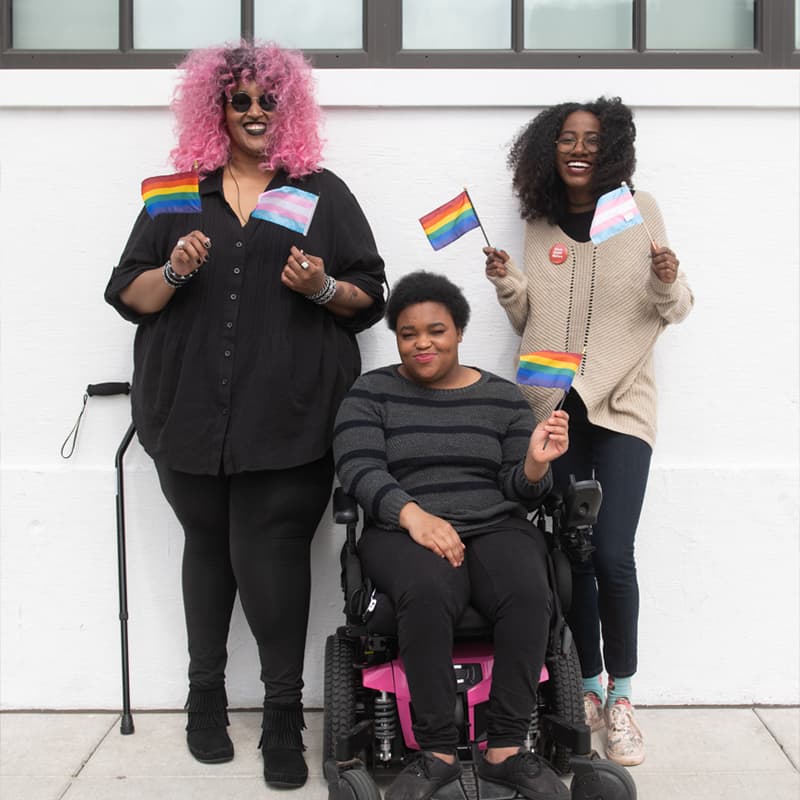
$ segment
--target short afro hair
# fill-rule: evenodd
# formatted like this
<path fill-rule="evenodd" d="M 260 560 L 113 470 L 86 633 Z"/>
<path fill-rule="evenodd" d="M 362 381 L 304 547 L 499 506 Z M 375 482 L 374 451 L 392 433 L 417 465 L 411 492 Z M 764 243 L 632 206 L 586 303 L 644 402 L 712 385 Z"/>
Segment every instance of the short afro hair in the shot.
<path fill-rule="evenodd" d="M 465 329 L 470 317 L 470 307 L 461 289 L 443 275 L 421 270 L 406 275 L 397 282 L 390 293 L 386 306 L 385 315 L 388 327 L 395 333 L 397 329 L 397 321 L 399 314 L 409 306 L 426 302 L 435 302 L 444 305 L 451 315 L 456 328 L 461 332 Z"/>
<path fill-rule="evenodd" d="M 567 117 L 577 111 L 590 112 L 598 118 L 601 128 L 601 146 L 596 158 L 592 190 L 595 198 L 619 186 L 624 181 L 633 189 L 632 177 L 636 166 L 635 145 L 636 130 L 631 110 L 617 97 L 607 98 L 601 97 L 586 103 L 567 102 L 546 108 L 522 129 L 511 146 L 507 162 L 513 173 L 513 187 L 519 199 L 521 217 L 527 220 L 545 218 L 552 224 L 557 224 L 567 210 L 566 189 L 556 170 L 556 155 L 555 142 Z"/>

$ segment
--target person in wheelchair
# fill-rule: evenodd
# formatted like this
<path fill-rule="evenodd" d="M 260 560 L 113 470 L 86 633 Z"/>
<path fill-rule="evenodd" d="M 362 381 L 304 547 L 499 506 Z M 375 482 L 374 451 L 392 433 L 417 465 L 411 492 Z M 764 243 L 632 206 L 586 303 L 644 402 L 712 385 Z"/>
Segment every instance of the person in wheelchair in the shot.
<path fill-rule="evenodd" d="M 553 608 L 543 534 L 527 520 L 527 512 L 539 505 L 552 486 L 550 463 L 568 448 L 568 414 L 557 410 L 538 425 L 517 386 L 484 370 L 460 364 L 458 350 L 471 310 L 461 290 L 442 275 L 418 270 L 397 282 L 386 306 L 387 325 L 396 335 L 400 364 L 380 368 L 359 377 L 341 405 L 335 422 L 334 455 L 341 486 L 364 508 L 366 522 L 358 547 L 363 567 L 377 589 L 389 596 L 396 609 L 399 651 L 405 666 L 415 717 L 413 729 L 421 750 L 387 789 L 386 800 L 425 800 L 461 774 L 457 756 L 456 685 L 451 658 L 454 628 L 467 605 L 473 605 L 492 625 L 495 657 L 487 722 L 488 746 L 477 770 L 482 779 L 511 787 L 530 800 L 548 800 L 570 794 L 547 763 L 523 747 L 545 653 Z"/>

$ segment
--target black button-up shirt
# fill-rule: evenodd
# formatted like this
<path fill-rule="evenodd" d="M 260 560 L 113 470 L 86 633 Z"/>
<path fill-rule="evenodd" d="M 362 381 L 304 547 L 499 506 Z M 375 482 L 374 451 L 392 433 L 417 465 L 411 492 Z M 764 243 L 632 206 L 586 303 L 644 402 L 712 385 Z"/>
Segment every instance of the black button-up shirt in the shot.
<path fill-rule="evenodd" d="M 134 371 L 131 397 L 133 418 L 142 447 L 155 459 L 173 469 L 200 475 L 293 467 L 321 458 L 330 447 L 334 419 L 342 398 L 360 372 L 361 364 L 355 334 L 382 318 L 384 267 L 365 216 L 345 183 L 327 169 L 294 181 L 278 171 L 268 188 L 291 184 L 320 196 L 307 237 L 253 216 L 243 228 L 223 197 L 221 169 L 200 182 L 202 212 L 190 214 L 163 214 L 152 219 L 142 210 L 104 295 L 123 317 L 138 324 L 134 347 Z M 212 240 L 208 261 L 186 285 L 177 290 L 165 308 L 155 314 L 139 315 L 120 300 L 120 292 L 143 272 L 166 262 L 178 239 L 197 228 Z M 375 299 L 371 307 L 350 319 L 339 317 L 285 287 L 279 279 L 292 245 L 323 259 L 326 273 L 353 284 Z"/>

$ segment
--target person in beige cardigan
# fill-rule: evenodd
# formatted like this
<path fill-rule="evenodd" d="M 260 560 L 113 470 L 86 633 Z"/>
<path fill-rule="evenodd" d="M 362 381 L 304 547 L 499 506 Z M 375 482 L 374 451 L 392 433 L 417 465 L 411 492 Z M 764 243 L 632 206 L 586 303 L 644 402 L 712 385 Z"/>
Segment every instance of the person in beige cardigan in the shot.
<path fill-rule="evenodd" d="M 582 353 L 582 361 L 563 406 L 570 416 L 571 442 L 569 452 L 552 464 L 556 488 L 564 488 L 572 473 L 578 480 L 595 474 L 603 487 L 603 502 L 594 533 L 595 550 L 589 563 L 573 567 L 573 599 L 569 617 L 583 669 L 585 719 L 592 729 L 608 728 L 607 756 L 628 767 L 644 760 L 644 745 L 631 702 L 631 678 L 637 670 L 637 636 L 639 596 L 633 545 L 647 482 L 651 454 L 656 435 L 656 389 L 652 354 L 656 341 L 667 325 L 684 320 L 695 302 L 676 255 L 668 245 L 663 219 L 652 195 L 636 190 L 634 198 L 645 224 L 632 225 L 598 245 L 591 241 L 589 232 L 598 197 L 626 182 L 631 188 L 635 162 L 635 127 L 630 109 L 616 97 L 585 103 L 563 103 L 543 110 L 519 133 L 512 146 L 508 160 L 526 228 L 523 261 L 519 267 L 504 250 L 486 247 L 486 272 L 515 331 L 521 336 L 520 353 L 544 350 Z M 546 418 L 560 399 L 558 390 L 522 386 L 537 419 Z M 603 670 L 608 674 L 608 697 L 604 699 Z"/>

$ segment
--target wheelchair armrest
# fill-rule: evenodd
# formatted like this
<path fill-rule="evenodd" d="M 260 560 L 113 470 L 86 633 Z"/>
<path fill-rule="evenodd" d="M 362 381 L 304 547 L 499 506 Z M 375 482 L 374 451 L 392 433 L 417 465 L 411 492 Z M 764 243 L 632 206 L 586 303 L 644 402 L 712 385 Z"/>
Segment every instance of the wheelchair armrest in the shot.
<path fill-rule="evenodd" d="M 341 486 L 335 489 L 333 497 L 333 513 L 334 521 L 339 524 L 348 524 L 358 522 L 358 506 L 354 498 L 347 494 Z"/>

